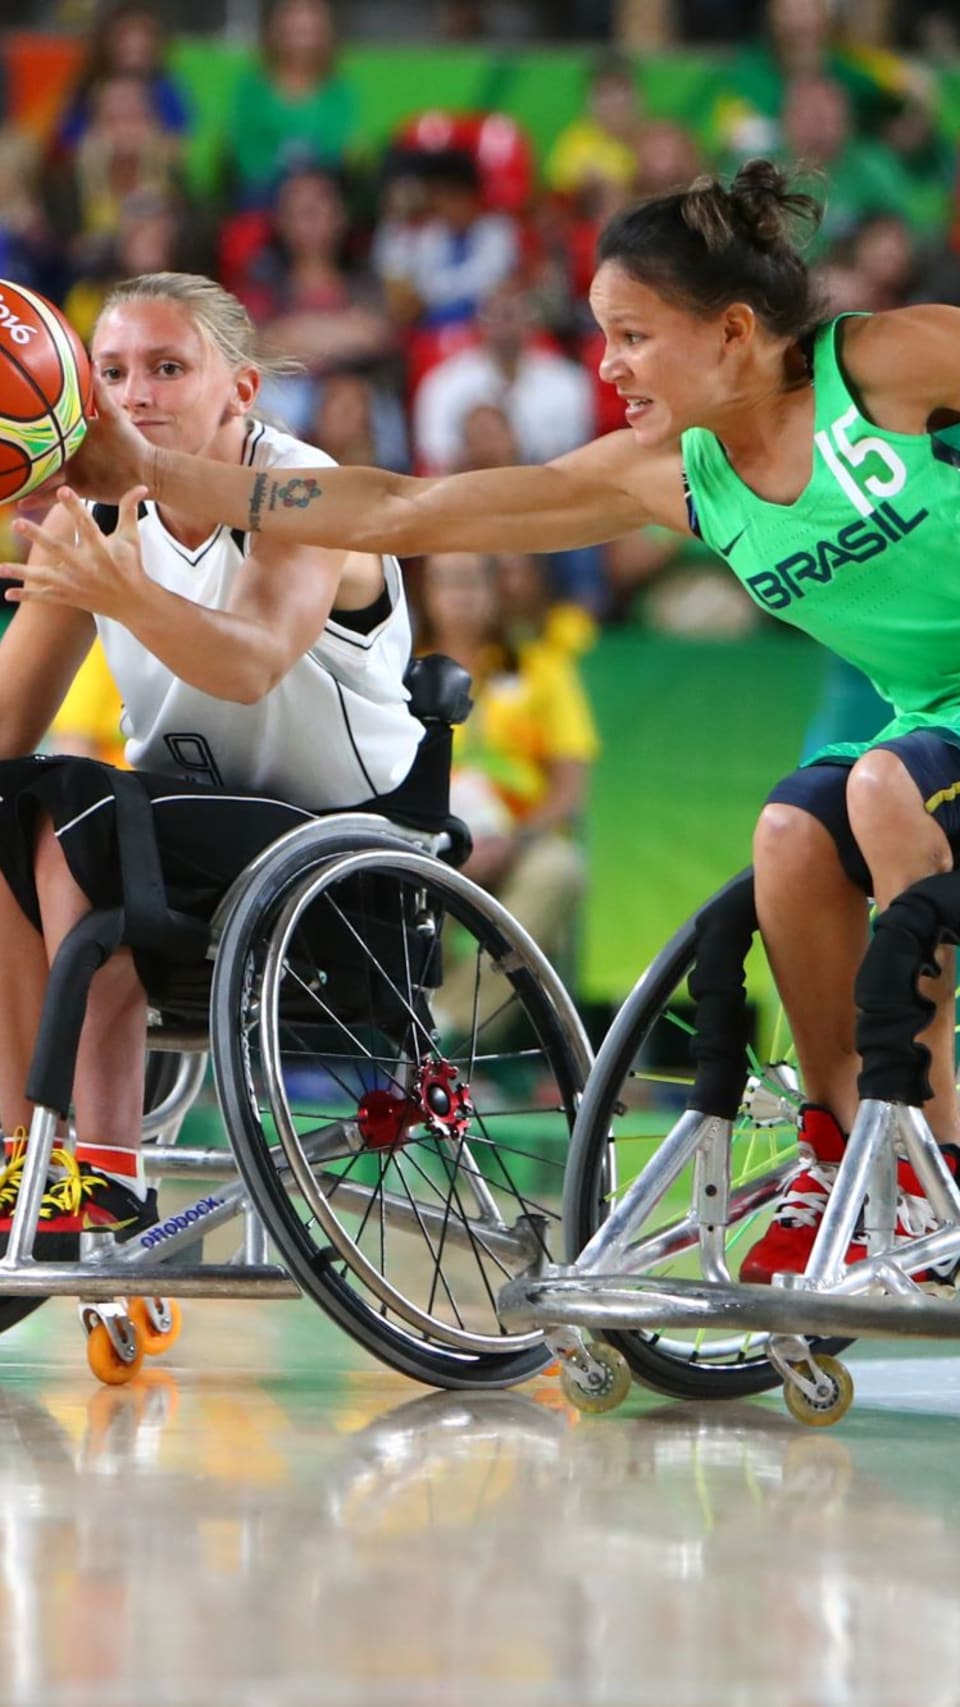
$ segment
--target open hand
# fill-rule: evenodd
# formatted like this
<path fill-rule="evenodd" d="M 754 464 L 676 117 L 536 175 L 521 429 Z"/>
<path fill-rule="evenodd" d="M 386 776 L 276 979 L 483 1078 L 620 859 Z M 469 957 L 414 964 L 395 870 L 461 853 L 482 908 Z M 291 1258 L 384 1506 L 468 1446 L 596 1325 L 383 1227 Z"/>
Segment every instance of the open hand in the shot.
<path fill-rule="evenodd" d="M 139 502 L 147 495 L 145 486 L 135 486 L 120 498 L 117 528 L 109 537 L 104 535 L 72 489 L 61 486 L 56 496 L 77 530 L 73 546 L 51 532 L 21 517 L 13 523 L 17 533 L 42 549 L 46 560 L 0 566 L 0 571 L 23 582 L 23 586 L 7 589 L 6 600 L 10 603 L 42 602 L 62 605 L 128 623 L 137 611 L 148 580 L 142 566 L 137 523 Z"/>

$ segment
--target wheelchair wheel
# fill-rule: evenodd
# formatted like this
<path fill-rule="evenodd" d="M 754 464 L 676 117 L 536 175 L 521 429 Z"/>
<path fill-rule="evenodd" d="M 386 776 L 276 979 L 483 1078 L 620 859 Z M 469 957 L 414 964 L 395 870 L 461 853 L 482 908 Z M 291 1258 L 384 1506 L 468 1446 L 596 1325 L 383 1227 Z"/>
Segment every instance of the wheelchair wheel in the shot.
<path fill-rule="evenodd" d="M 601 1048 L 579 1111 L 571 1148 L 564 1206 L 568 1259 L 573 1262 L 679 1117 L 694 1078 L 689 1051 L 692 1014 L 685 983 L 694 963 L 696 915 L 676 932 L 629 996 Z M 768 1005 L 761 1048 L 750 1050 L 751 1074 L 731 1139 L 731 1188 L 755 1185 L 765 1200 L 728 1230 L 725 1255 L 733 1276 L 741 1257 L 765 1227 L 778 1184 L 796 1157 L 796 1115 L 802 1096 L 786 1017 L 774 996 Z M 602 1337 L 623 1353 L 639 1381 L 663 1393 L 682 1398 L 736 1398 L 776 1387 L 783 1381 L 765 1354 L 766 1336 L 755 1332 L 737 1335 L 704 1329 L 685 1331 L 604 1333 Z M 693 1166 L 684 1172 L 636 1235 L 638 1240 L 675 1226 L 680 1248 L 667 1257 L 655 1252 L 648 1269 L 639 1258 L 630 1272 L 659 1278 L 702 1279 L 695 1234 L 683 1241 L 681 1225 L 691 1202 Z M 840 1350 L 844 1342 L 810 1341 L 812 1351 Z M 732 881 L 720 895 L 753 882 L 749 871 Z M 747 972 L 763 948 L 755 940 Z"/>
<path fill-rule="evenodd" d="M 540 1333 L 509 1334 L 499 1325 L 495 1300 L 503 1282 L 547 1253 L 560 1257 L 562 1181 L 576 1104 L 589 1070 L 590 1052 L 575 1010 L 551 966 L 508 912 L 459 873 L 383 834 L 369 847 L 330 857 L 328 847 L 305 873 L 302 853 L 280 854 L 238 902 L 224 930 L 215 967 L 211 1010 L 218 1095 L 241 1173 L 282 1259 L 298 1283 L 359 1342 L 390 1366 L 438 1387 L 507 1386 L 533 1375 L 549 1361 Z M 473 968 L 472 1018 L 462 1030 L 443 1013 L 444 967 L 465 957 Z"/>

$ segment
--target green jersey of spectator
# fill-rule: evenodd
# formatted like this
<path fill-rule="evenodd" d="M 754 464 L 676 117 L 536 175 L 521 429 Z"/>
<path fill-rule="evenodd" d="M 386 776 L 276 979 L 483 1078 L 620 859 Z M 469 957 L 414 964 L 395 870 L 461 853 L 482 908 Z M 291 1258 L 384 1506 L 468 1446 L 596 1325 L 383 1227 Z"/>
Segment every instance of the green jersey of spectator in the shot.
<path fill-rule="evenodd" d="M 358 116 L 357 98 L 351 84 L 335 76 L 294 96 L 283 92 L 260 67 L 254 67 L 241 76 L 237 86 L 231 121 L 226 139 L 231 167 L 236 176 L 241 193 L 255 195 L 265 191 L 290 168 L 306 164 L 337 167 L 348 152 L 356 136 Z"/>

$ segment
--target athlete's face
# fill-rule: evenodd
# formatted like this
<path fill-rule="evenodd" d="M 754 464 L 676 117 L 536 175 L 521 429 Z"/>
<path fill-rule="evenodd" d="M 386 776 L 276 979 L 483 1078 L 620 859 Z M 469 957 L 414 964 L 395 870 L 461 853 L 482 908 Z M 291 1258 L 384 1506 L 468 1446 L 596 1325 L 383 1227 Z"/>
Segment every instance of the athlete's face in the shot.
<path fill-rule="evenodd" d="M 605 261 L 596 272 L 590 295 L 591 308 L 606 341 L 599 371 L 601 379 L 615 386 L 625 405 L 625 421 L 640 444 L 652 448 L 671 443 L 690 426 L 711 424 L 735 395 L 739 356 L 753 316 L 739 305 L 707 319 L 671 303 L 635 279 L 614 261 Z"/>
<path fill-rule="evenodd" d="M 100 318 L 91 344 L 95 370 L 122 408 L 150 443 L 195 454 L 218 454 L 224 431 L 249 411 L 259 386 L 255 368 L 232 370 L 219 349 L 201 332 L 186 308 L 174 301 L 160 299 L 121 303 Z"/>

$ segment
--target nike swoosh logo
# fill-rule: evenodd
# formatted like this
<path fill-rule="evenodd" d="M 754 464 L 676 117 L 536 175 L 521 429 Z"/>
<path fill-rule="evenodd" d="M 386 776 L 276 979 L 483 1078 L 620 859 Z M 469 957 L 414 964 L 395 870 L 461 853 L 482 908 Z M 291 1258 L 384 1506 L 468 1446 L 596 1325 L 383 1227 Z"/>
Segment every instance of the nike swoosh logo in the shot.
<path fill-rule="evenodd" d="M 722 555 L 728 555 L 746 531 L 746 524 L 731 540 L 727 546 L 720 548 Z"/>

